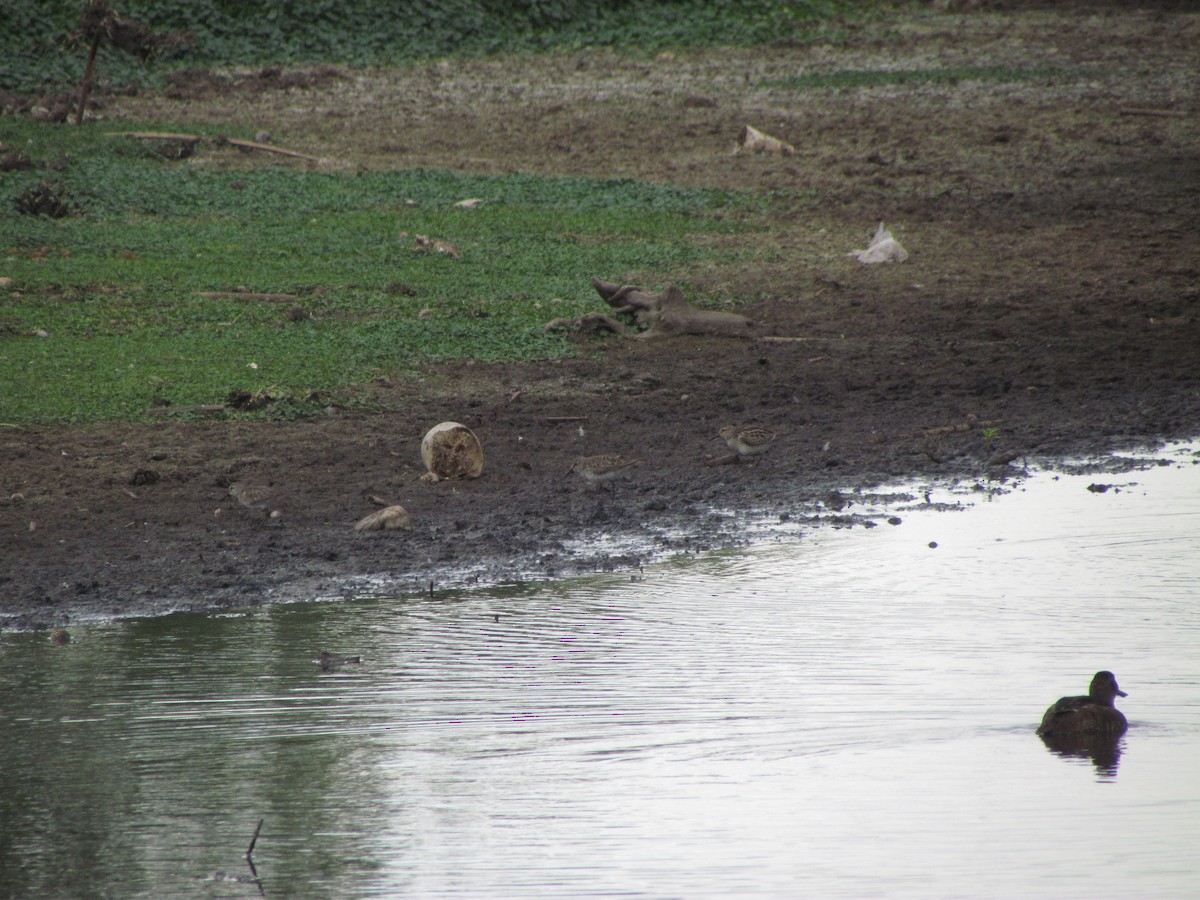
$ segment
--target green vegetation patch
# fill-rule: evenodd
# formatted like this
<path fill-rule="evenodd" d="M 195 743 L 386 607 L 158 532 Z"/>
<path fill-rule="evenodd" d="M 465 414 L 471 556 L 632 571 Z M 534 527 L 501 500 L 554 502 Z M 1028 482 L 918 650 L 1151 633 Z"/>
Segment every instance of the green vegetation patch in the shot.
<path fill-rule="evenodd" d="M 447 55 L 474 55 L 610 48 L 632 53 L 651 53 L 669 47 L 752 44 L 776 41 L 827 40 L 838 33 L 844 18 L 879 13 L 879 5 L 855 0 L 502 0 L 451 0 L 399 3 L 389 0 L 292 0 L 245 0 L 235 3 L 218 0 L 127 0 L 112 3 L 121 15 L 145 24 L 156 34 L 187 33 L 188 40 L 159 55 L 149 68 L 127 54 L 103 50 L 100 66 L 101 79 L 120 84 L 146 80 L 169 68 L 314 63 L 349 65 L 393 65 Z M 0 89 L 28 91 L 77 83 L 83 71 L 84 50 L 68 45 L 65 38 L 78 22 L 84 0 L 8 0 L 0 6 Z"/>
<path fill-rule="evenodd" d="M 292 415 L 319 410 L 333 393 L 354 403 L 354 386 L 444 359 L 535 360 L 571 352 L 564 337 L 541 330 L 547 320 L 601 308 L 589 278 L 684 280 L 689 267 L 737 253 L 716 237 L 747 229 L 732 212 L 749 207 L 750 199 L 724 192 L 612 179 L 478 176 L 434 169 L 341 173 L 276 166 L 234 172 L 164 160 L 133 139 L 104 136 L 114 123 L 75 129 L 19 120 L 13 145 L 26 147 L 35 167 L 0 174 L 0 422 L 77 422 L 138 418 L 161 397 L 178 406 L 222 403 L 234 392 L 292 398 L 270 409 Z M 18 212 L 19 198 L 46 187 L 72 212 L 59 218 Z M 469 198 L 483 201 L 473 209 L 454 205 Z"/>

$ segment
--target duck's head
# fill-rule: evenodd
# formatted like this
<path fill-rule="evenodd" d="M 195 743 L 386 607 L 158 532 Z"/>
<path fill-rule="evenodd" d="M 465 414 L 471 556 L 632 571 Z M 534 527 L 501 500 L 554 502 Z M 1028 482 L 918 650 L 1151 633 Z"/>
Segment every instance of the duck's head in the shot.
<path fill-rule="evenodd" d="M 1112 704 L 1115 697 L 1127 697 L 1127 693 L 1120 689 L 1113 673 L 1109 671 L 1099 671 L 1092 680 L 1089 689 L 1089 696 L 1094 700 L 1108 705 Z"/>

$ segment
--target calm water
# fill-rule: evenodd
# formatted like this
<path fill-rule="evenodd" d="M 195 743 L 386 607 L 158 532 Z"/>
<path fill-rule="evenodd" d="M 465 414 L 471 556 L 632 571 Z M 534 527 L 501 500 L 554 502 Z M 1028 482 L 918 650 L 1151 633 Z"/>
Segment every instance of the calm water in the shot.
<path fill-rule="evenodd" d="M 256 897 L 243 854 L 260 818 L 265 820 L 253 857 L 267 897 L 612 897 L 1195 897 L 1200 865 L 1200 468 L 1190 451 L 1165 453 L 1175 464 L 1121 475 L 1037 477 L 961 513 L 892 507 L 902 525 L 806 532 L 746 551 L 663 564 L 631 582 L 629 574 L 499 591 L 269 608 L 246 615 L 183 615 L 76 627 L 72 645 L 54 648 L 43 635 L 7 635 L 0 661 L 0 897 Z M 1112 668 L 1130 697 L 1120 703 L 1132 722 L 1116 763 L 1056 756 L 1032 733 L 1046 705 L 1064 693 L 1081 693 L 1099 668 Z M 324 674 L 311 661 L 320 648 L 363 655 L 363 664 Z M 1102 494 L 1085 490 L 1094 481 L 1121 486 Z"/>

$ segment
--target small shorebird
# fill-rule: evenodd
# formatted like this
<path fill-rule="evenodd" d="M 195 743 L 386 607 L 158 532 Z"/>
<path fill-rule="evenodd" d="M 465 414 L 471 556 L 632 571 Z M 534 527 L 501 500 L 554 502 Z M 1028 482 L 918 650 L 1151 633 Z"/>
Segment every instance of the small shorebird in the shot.
<path fill-rule="evenodd" d="M 1036 733 L 1044 737 L 1079 737 L 1088 735 L 1117 737 L 1125 732 L 1128 724 L 1126 718 L 1114 705 L 1115 698 L 1128 696 L 1119 687 L 1114 675 L 1108 671 L 1100 671 L 1095 674 L 1089 686 L 1089 695 L 1063 697 L 1048 708 Z"/>
<path fill-rule="evenodd" d="M 589 485 L 605 482 L 611 482 L 623 472 L 635 465 L 640 464 L 641 459 L 631 459 L 618 454 L 604 454 L 587 457 L 579 457 L 575 459 L 570 471 L 581 475 Z"/>
<path fill-rule="evenodd" d="M 725 440 L 730 449 L 736 452 L 739 458 L 761 454 L 767 450 L 777 437 L 776 433 L 761 427 L 752 426 L 739 429 L 731 425 L 726 425 L 719 430 L 719 437 Z"/>
<path fill-rule="evenodd" d="M 242 505 L 251 509 L 261 509 L 271 511 L 276 501 L 291 493 L 291 490 L 286 490 L 240 481 L 230 484 L 229 493 Z"/>

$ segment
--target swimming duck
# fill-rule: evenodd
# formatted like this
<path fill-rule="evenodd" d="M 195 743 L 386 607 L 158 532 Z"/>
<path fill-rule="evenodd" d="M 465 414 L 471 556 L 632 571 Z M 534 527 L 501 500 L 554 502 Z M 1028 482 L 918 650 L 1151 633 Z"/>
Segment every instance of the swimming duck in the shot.
<path fill-rule="evenodd" d="M 1036 733 L 1042 737 L 1076 735 L 1119 736 L 1125 732 L 1128 725 L 1126 717 L 1114 706 L 1115 696 L 1126 697 L 1127 693 L 1120 689 L 1113 673 L 1100 670 L 1092 679 L 1087 696 L 1063 697 L 1048 708 Z"/>

